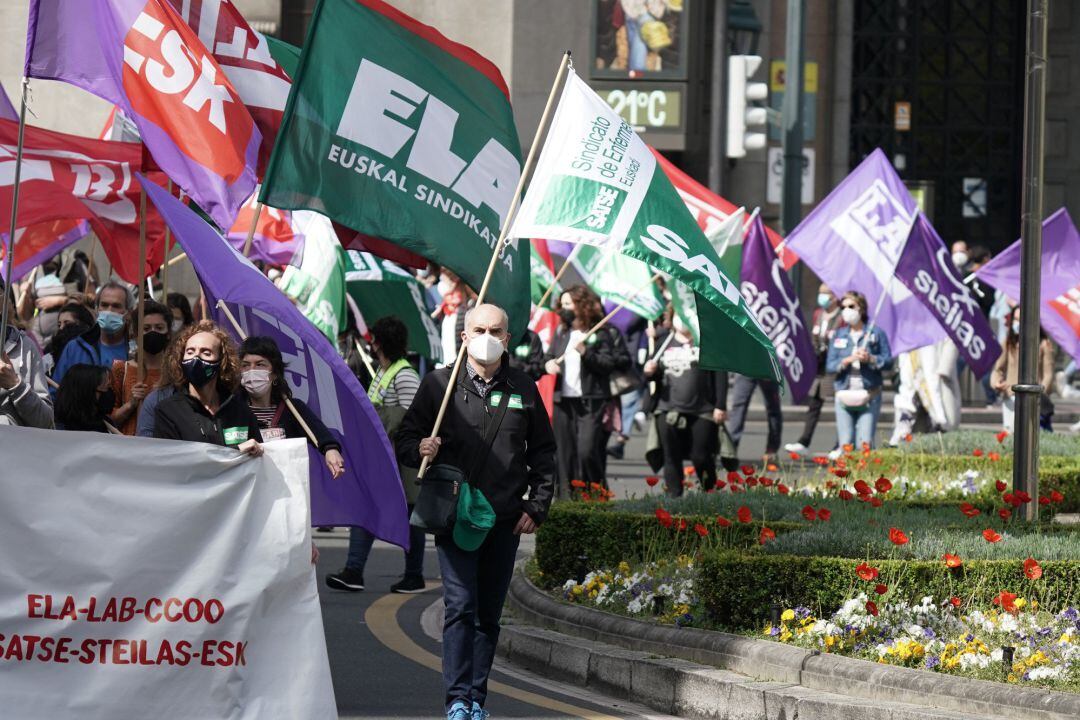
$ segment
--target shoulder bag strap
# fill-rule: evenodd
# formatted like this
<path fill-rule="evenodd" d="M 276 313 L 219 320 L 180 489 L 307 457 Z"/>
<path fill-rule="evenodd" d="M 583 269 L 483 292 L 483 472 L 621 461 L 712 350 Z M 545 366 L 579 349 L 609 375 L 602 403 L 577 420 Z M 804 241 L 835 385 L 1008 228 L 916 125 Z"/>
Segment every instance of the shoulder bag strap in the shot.
<path fill-rule="evenodd" d="M 484 439 L 485 445 L 473 466 L 470 474 L 466 477 L 466 481 L 470 482 L 472 477 L 480 470 L 484 467 L 488 458 L 495 438 L 506 412 L 508 406 L 511 393 L 507 390 L 503 390 L 495 415 L 489 424 Z"/>

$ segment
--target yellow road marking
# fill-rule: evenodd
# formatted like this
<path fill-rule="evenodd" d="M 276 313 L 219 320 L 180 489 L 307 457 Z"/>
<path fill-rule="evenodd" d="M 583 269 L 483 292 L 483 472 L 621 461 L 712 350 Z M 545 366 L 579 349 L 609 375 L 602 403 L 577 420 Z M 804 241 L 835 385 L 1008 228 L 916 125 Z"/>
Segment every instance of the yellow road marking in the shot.
<path fill-rule="evenodd" d="M 365 623 L 377 640 L 392 651 L 418 664 L 440 673 L 442 669 L 441 658 L 423 649 L 410 638 L 398 624 L 397 615 L 400 608 L 411 598 L 408 594 L 389 594 L 375 601 L 365 613 Z M 488 692 L 503 695 L 528 704 L 584 720 L 624 720 L 620 717 L 605 714 L 559 701 L 496 681 L 491 679 Z"/>

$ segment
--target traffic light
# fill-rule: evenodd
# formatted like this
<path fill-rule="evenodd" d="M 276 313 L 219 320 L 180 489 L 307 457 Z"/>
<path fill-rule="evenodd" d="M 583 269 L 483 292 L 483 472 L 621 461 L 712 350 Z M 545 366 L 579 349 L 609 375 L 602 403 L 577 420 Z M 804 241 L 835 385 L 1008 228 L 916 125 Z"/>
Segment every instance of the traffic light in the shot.
<path fill-rule="evenodd" d="M 764 130 L 767 120 L 767 109 L 749 106 L 747 101 L 762 100 L 767 97 L 768 87 L 766 83 L 758 82 L 749 82 L 749 78 L 758 70 L 762 63 L 762 57 L 753 55 L 735 55 L 728 58 L 727 129 L 726 154 L 728 158 L 740 158 L 745 156 L 747 150 L 763 149 L 766 145 L 766 134 L 762 132 L 748 132 L 748 129 L 760 128 Z"/>

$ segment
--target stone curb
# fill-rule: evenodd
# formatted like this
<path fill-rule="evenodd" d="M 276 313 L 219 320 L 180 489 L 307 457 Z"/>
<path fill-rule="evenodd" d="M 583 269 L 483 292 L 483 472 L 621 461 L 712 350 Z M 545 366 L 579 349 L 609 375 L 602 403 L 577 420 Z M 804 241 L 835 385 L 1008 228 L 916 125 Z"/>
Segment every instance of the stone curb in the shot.
<path fill-rule="evenodd" d="M 603 661 L 592 657 L 596 641 L 632 651 L 712 666 L 795 690 L 842 694 L 849 705 L 882 708 L 887 704 L 932 706 L 941 715 L 903 715 L 899 706 L 879 715 L 858 715 L 865 718 L 899 720 L 911 717 L 956 717 L 941 711 L 950 711 L 969 717 L 1017 720 L 1077 720 L 1080 716 L 1080 697 L 1072 694 L 1019 687 L 875 663 L 719 632 L 657 625 L 557 601 L 534 586 L 519 570 L 512 581 L 507 603 L 518 619 L 535 626 L 594 642 L 563 641 L 557 665 L 534 653 L 521 663 L 534 662 L 534 668 L 579 684 L 588 683 L 600 688 L 610 685 L 613 694 L 619 685 L 618 668 L 628 665 L 617 658 Z M 798 719 L 852 717 L 856 715 L 804 714 L 800 709 Z M 765 715 L 705 715 L 710 717 L 751 718 Z M 547 638 L 549 658 L 554 658 L 553 638 Z M 766 716 L 790 720 L 797 716 L 781 714 Z M 711 702 L 717 702 L 716 691 L 710 691 Z M 525 632 L 519 627 L 512 632 Z"/>

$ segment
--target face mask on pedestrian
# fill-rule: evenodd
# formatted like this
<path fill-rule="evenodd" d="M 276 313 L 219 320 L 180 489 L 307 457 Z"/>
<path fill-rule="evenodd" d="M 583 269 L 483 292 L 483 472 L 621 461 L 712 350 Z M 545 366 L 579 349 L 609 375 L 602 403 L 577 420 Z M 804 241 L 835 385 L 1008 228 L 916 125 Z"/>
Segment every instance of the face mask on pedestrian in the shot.
<path fill-rule="evenodd" d="M 439 280 L 437 284 L 437 288 L 440 294 L 445 296 L 454 289 L 454 284 L 447 278 L 443 276 Z"/>
<path fill-rule="evenodd" d="M 844 308 L 842 311 L 842 320 L 848 325 L 856 325 L 861 319 L 861 312 L 856 308 Z"/>
<path fill-rule="evenodd" d="M 97 323 L 106 334 L 116 334 L 124 327 L 124 316 L 118 313 L 107 311 L 102 311 L 98 314 Z"/>
<path fill-rule="evenodd" d="M 272 383 L 270 375 L 270 371 L 262 369 L 251 369 L 242 373 L 241 380 L 242 385 L 249 394 L 256 397 L 261 397 L 266 394 L 270 388 Z"/>
<path fill-rule="evenodd" d="M 180 332 L 183 328 L 184 324 L 182 319 L 172 319 L 170 326 L 171 331 L 174 335 Z"/>
<path fill-rule="evenodd" d="M 570 309 L 563 308 L 558 311 L 558 314 L 562 322 L 567 325 L 570 326 L 575 318 L 575 312 Z"/>
<path fill-rule="evenodd" d="M 111 387 L 97 396 L 97 410 L 100 415 L 106 417 L 111 414 L 115 406 L 115 394 Z"/>
<path fill-rule="evenodd" d="M 1012 324 L 1012 330 L 1015 335 L 1019 335 L 1020 333 L 1020 322 L 1015 320 Z"/>
<path fill-rule="evenodd" d="M 151 355 L 156 355 L 160 353 L 167 347 L 169 340 L 169 334 L 152 331 L 150 332 L 144 332 L 142 339 L 142 345 L 145 352 Z"/>
<path fill-rule="evenodd" d="M 220 369 L 221 361 L 209 362 L 197 357 L 184 360 L 181 364 L 185 378 L 197 389 L 203 387 L 214 379 L 217 375 Z"/>
<path fill-rule="evenodd" d="M 486 332 L 475 336 L 469 340 L 468 347 L 468 353 L 475 359 L 482 364 L 487 365 L 494 363 L 501 358 L 505 348 L 502 342 Z"/>
<path fill-rule="evenodd" d="M 817 297 L 817 303 L 820 308 L 825 309 L 829 307 L 832 302 L 832 296 L 827 293 L 819 293 Z"/>
<path fill-rule="evenodd" d="M 962 269 L 969 263 L 969 255 L 965 252 L 960 251 L 952 253 L 952 262 L 957 269 Z"/>

